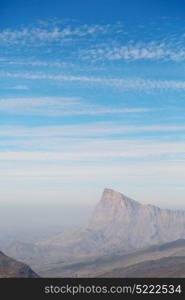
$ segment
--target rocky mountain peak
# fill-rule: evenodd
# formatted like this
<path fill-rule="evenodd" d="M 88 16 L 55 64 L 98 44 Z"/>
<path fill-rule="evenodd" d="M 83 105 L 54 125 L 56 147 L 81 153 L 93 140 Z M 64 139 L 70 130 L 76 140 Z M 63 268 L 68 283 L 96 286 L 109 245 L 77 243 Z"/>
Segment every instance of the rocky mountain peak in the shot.
<path fill-rule="evenodd" d="M 152 205 L 144 205 L 114 190 L 106 188 L 104 191 L 100 201 L 97 205 L 93 213 L 88 226 L 89 229 L 94 232 L 101 232 L 108 242 L 118 246 L 122 246 L 129 249 L 142 247 L 157 243 L 169 241 L 185 237 L 185 215 L 184 211 L 177 212 L 156 207 Z"/>
<path fill-rule="evenodd" d="M 137 207 L 141 205 L 140 203 L 128 197 L 123 194 L 112 189 L 105 188 L 102 195 L 100 203 L 104 202 L 104 203 L 113 205 L 114 206 L 120 206 L 120 208 L 123 207 L 121 208 L 125 207 L 125 208 L 137 206 Z"/>
<path fill-rule="evenodd" d="M 117 222 L 117 224 L 121 223 L 121 220 L 127 220 L 127 221 L 134 216 L 136 211 L 138 211 L 139 207 L 142 206 L 141 204 L 116 191 L 115 190 L 106 188 L 103 192 L 100 202 L 96 206 L 89 223 L 88 225 L 90 229 L 97 230 L 101 230 L 103 226 L 103 228 L 114 227 Z"/>

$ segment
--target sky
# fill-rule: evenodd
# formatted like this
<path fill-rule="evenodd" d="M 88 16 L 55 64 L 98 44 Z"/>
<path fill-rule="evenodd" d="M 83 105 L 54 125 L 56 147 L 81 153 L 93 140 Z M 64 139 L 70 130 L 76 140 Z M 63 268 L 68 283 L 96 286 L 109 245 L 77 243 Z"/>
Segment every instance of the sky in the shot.
<path fill-rule="evenodd" d="M 97 203 L 104 188 L 113 188 L 143 203 L 149 203 L 164 207 L 185 209 L 185 76 L 185 0 L 140 0 L 100 0 L 62 0 L 3 1 L 0 4 L 0 182 L 0 203 L 48 204 L 63 203 L 93 205 Z"/>

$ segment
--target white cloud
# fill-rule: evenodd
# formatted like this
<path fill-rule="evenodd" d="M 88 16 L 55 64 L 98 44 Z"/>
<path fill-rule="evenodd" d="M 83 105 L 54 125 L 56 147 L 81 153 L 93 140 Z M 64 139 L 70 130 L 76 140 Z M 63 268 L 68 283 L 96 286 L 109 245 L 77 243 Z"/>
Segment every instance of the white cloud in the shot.
<path fill-rule="evenodd" d="M 60 24 L 56 22 L 43 22 L 43 24 L 38 24 L 35 26 L 31 26 L 25 27 L 15 30 L 9 28 L 5 29 L 0 32 L 0 45 L 22 47 L 20 46 L 33 47 L 38 47 L 48 45 L 54 46 L 58 45 L 64 50 L 64 44 L 68 46 L 70 42 L 79 41 L 89 38 L 90 43 L 85 46 L 86 49 L 80 47 L 78 55 L 79 59 L 87 59 L 92 61 L 107 60 L 123 60 L 127 61 L 144 60 L 164 60 L 181 61 L 185 59 L 185 50 L 183 37 L 174 39 L 173 35 L 163 39 L 152 40 L 147 42 L 134 40 L 128 41 L 123 40 L 123 32 L 124 34 L 123 25 L 119 23 L 113 24 L 94 24 L 90 25 L 84 24 L 80 25 L 71 23 L 72 24 Z M 104 38 L 104 42 L 102 43 L 101 38 L 103 34 Z M 94 39 L 94 49 L 92 46 L 92 39 Z M 119 37 L 118 39 L 114 38 L 115 36 Z M 111 39 L 111 46 L 110 46 L 110 37 Z"/>
<path fill-rule="evenodd" d="M 126 33 L 121 23 L 109 24 L 93 24 L 89 25 L 85 24 L 78 24 L 71 21 L 70 24 L 51 21 L 49 22 L 40 22 L 40 24 L 20 28 L 16 30 L 9 28 L 4 29 L 0 33 L 0 45 L 5 46 L 14 46 L 14 50 L 24 47 L 29 48 L 32 52 L 33 48 L 37 48 L 41 46 L 45 46 L 52 47 L 59 46 L 58 50 L 67 53 L 68 57 L 74 55 L 80 59 L 86 59 L 91 61 L 111 60 L 109 61 L 122 60 L 126 61 L 145 60 L 165 60 L 180 61 L 185 60 L 185 53 L 184 40 L 183 36 L 180 37 L 168 36 L 164 39 L 157 38 L 156 40 L 142 41 L 138 41 L 138 37 L 134 38 L 131 33 L 130 40 L 124 39 L 124 33 Z M 79 43 L 75 50 L 71 51 L 69 48 L 73 42 Z M 88 43 L 84 44 L 84 40 L 88 41 Z M 67 52 L 64 51 L 65 47 L 67 47 Z"/>
<path fill-rule="evenodd" d="M 185 48 L 183 44 L 182 45 L 163 42 L 152 41 L 147 43 L 142 42 L 132 43 L 128 43 L 123 45 L 110 47 L 107 43 L 102 48 L 97 46 L 96 48 L 89 49 L 80 51 L 79 57 L 86 60 L 100 61 L 98 60 L 108 60 L 112 61 L 121 60 L 129 61 L 142 60 L 165 60 L 180 61 L 185 60 Z"/>
<path fill-rule="evenodd" d="M 30 88 L 28 86 L 24 85 L 17 85 L 12 87 L 9 89 L 18 90 L 27 90 Z"/>
<path fill-rule="evenodd" d="M 53 59 L 49 61 L 50 60 L 43 60 L 28 58 L 14 58 L 4 57 L 0 57 L 0 62 L 4 65 L 12 66 L 11 65 L 21 66 L 26 67 L 24 66 L 39 67 L 57 67 L 59 68 L 68 67 L 68 68 L 73 66 L 75 65 L 71 62 L 67 62 L 60 59 L 53 60 Z"/>
<path fill-rule="evenodd" d="M 24 203 L 30 200 L 31 196 L 34 195 L 33 200 L 41 203 L 47 201 L 58 201 L 62 202 L 69 197 L 71 190 L 74 194 L 76 190 L 81 192 L 79 199 L 73 196 L 71 199 L 72 202 L 79 201 L 86 203 L 90 200 L 86 192 L 82 193 L 86 187 L 91 196 L 93 190 L 98 190 L 97 196 L 97 200 L 91 200 L 97 202 L 104 187 L 108 187 L 116 189 L 139 201 L 144 202 L 169 206 L 174 205 L 174 207 L 184 203 L 184 191 L 180 195 L 177 190 L 184 185 L 185 165 L 185 161 L 157 161 L 147 161 L 113 162 L 109 159 L 103 163 L 95 162 L 91 164 L 75 164 L 73 160 L 70 164 L 59 163 L 59 161 L 55 164 L 44 164 L 40 161 L 30 164 L 25 161 L 11 161 L 8 163 L 5 161 L 0 161 L 0 178 L 2 186 L 1 191 L 1 202 L 8 198 L 11 193 L 12 195 L 9 200 L 14 201 L 20 201 Z M 19 191 L 23 193 L 19 198 Z M 67 192 L 64 198 L 64 191 Z M 42 190 L 42 195 L 39 194 Z"/>
<path fill-rule="evenodd" d="M 17 151 L 0 151 L 0 161 L 6 161 L 48 161 L 52 162 L 57 161 L 65 162 L 70 161 L 79 161 L 77 162 L 85 161 L 91 163 L 97 160 L 116 160 L 121 162 L 124 159 L 138 159 L 161 160 L 159 159 L 168 160 L 180 160 L 185 161 L 185 144 L 183 141 L 175 142 L 164 142 L 159 140 L 155 141 L 142 139 L 143 138 L 133 139 L 127 139 L 123 138 L 118 140 L 118 139 L 107 138 L 107 139 L 76 139 L 71 140 L 65 139 L 57 139 L 52 145 L 52 141 L 46 142 L 48 141 L 40 139 L 40 144 L 34 145 L 28 143 L 28 150 L 26 151 L 21 150 Z M 43 148 L 48 149 L 38 151 L 37 148 Z M 26 141 L 22 143 L 26 145 Z"/>
<path fill-rule="evenodd" d="M 0 98 L 0 111 L 9 113 L 27 115 L 25 114 L 34 115 L 59 116 L 62 115 L 94 115 L 122 113 L 143 113 L 152 111 L 154 109 L 148 108 L 117 108 L 92 104 L 88 103 L 84 101 L 79 98 L 71 97 L 72 98 L 66 97 L 41 97 L 39 98 Z"/>
<path fill-rule="evenodd" d="M 0 32 L 0 44 L 5 45 L 25 45 L 29 44 L 33 46 L 38 47 L 43 45 L 47 43 L 59 43 L 66 39 L 70 40 L 71 39 L 77 39 L 87 37 L 92 37 L 98 35 L 107 34 L 113 32 L 121 31 L 122 26 L 119 24 L 104 24 L 106 25 L 95 24 L 89 25 L 85 24 L 81 25 L 75 24 L 77 25 L 71 23 L 70 25 L 64 24 L 57 25 L 52 22 L 49 22 L 42 26 L 38 24 L 37 26 L 31 26 L 16 30 L 8 28 Z"/>
<path fill-rule="evenodd" d="M 0 77 L 15 78 L 19 78 L 37 80 L 46 80 L 62 82 L 79 82 L 89 84 L 96 84 L 110 86 L 123 89 L 141 90 L 185 90 L 185 81 L 181 80 L 158 80 L 138 78 L 113 78 L 85 76 L 67 75 L 58 75 L 38 73 L 24 72 L 0 72 Z"/>
<path fill-rule="evenodd" d="M 30 137 L 39 138 L 46 138 L 48 141 L 48 137 L 68 137 L 72 138 L 89 137 L 99 137 L 104 136 L 102 137 L 113 135 L 121 135 L 133 133 L 133 134 L 138 133 L 157 133 L 162 132 L 167 134 L 171 134 L 173 132 L 185 132 L 185 126 L 181 125 L 147 125 L 125 126 L 118 122 L 92 122 L 94 123 L 89 122 L 84 124 L 64 125 L 47 126 L 31 127 L 0 126 L 0 137 L 25 137 L 32 138 Z"/>

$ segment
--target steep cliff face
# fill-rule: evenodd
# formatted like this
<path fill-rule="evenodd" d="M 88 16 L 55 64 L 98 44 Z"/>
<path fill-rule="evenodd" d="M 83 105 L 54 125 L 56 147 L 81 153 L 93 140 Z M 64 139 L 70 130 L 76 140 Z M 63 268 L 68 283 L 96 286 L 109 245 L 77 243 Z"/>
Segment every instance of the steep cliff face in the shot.
<path fill-rule="evenodd" d="M 128 224 L 132 221 L 135 221 L 131 219 L 137 214 L 137 212 L 141 206 L 139 203 L 127 197 L 120 193 L 113 190 L 107 189 L 105 189 L 103 193 L 102 197 L 95 209 L 89 223 L 89 228 L 93 229 L 94 230 L 104 230 L 108 232 L 109 230 L 114 228 L 115 230 L 115 226 L 120 225 L 122 226 L 124 221 L 124 225 Z M 123 229 L 118 227 L 119 231 Z"/>
<path fill-rule="evenodd" d="M 29 266 L 21 262 L 19 262 L 5 255 L 4 253 L 0 252 L 0 278 L 11 278 L 9 277 L 16 278 L 35 278 L 39 277 Z"/>
<path fill-rule="evenodd" d="M 120 193 L 110 189 L 105 189 L 103 193 L 102 197 L 93 214 L 88 227 L 92 232 L 101 232 L 104 236 L 110 246 L 116 245 L 118 247 L 122 247 L 126 249 L 130 249 L 142 247 L 157 243 L 163 243 L 185 237 L 185 211 L 175 211 L 163 209 L 150 205 L 143 205 L 127 197 Z"/>

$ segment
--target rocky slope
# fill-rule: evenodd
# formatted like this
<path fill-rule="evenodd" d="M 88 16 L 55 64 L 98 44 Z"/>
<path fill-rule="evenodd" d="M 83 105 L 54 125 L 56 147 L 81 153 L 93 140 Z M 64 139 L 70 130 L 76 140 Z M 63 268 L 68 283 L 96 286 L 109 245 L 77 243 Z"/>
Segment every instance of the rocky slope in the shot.
<path fill-rule="evenodd" d="M 5 255 L 4 253 L 0 252 L 0 278 L 12 278 L 10 277 L 17 278 L 35 278 L 39 277 L 29 266 L 21 262 L 19 262 Z"/>
<path fill-rule="evenodd" d="M 101 275 L 100 277 L 121 278 L 133 278 L 131 277 L 138 278 L 171 278 L 184 278 L 185 276 L 185 256 L 181 257 L 167 257 L 156 260 L 146 261 L 136 264 L 131 265 L 127 267 L 118 268 L 110 271 Z"/>
<path fill-rule="evenodd" d="M 147 248 L 131 251 L 127 253 L 122 252 L 122 251 L 107 255 L 97 256 L 90 258 L 86 258 L 68 262 L 61 262 L 45 265 L 38 271 L 42 277 L 128 277 L 126 276 L 144 277 L 148 276 L 147 273 L 154 277 L 154 271 L 161 277 L 165 277 L 181 276 L 185 270 L 183 270 L 185 259 L 185 240 L 181 239 L 173 242 L 152 246 Z M 175 268 L 175 262 L 178 262 L 178 268 Z M 169 257 L 169 261 L 165 259 Z M 179 265 L 181 261 L 182 265 Z M 154 266 L 151 269 L 150 266 Z"/>

